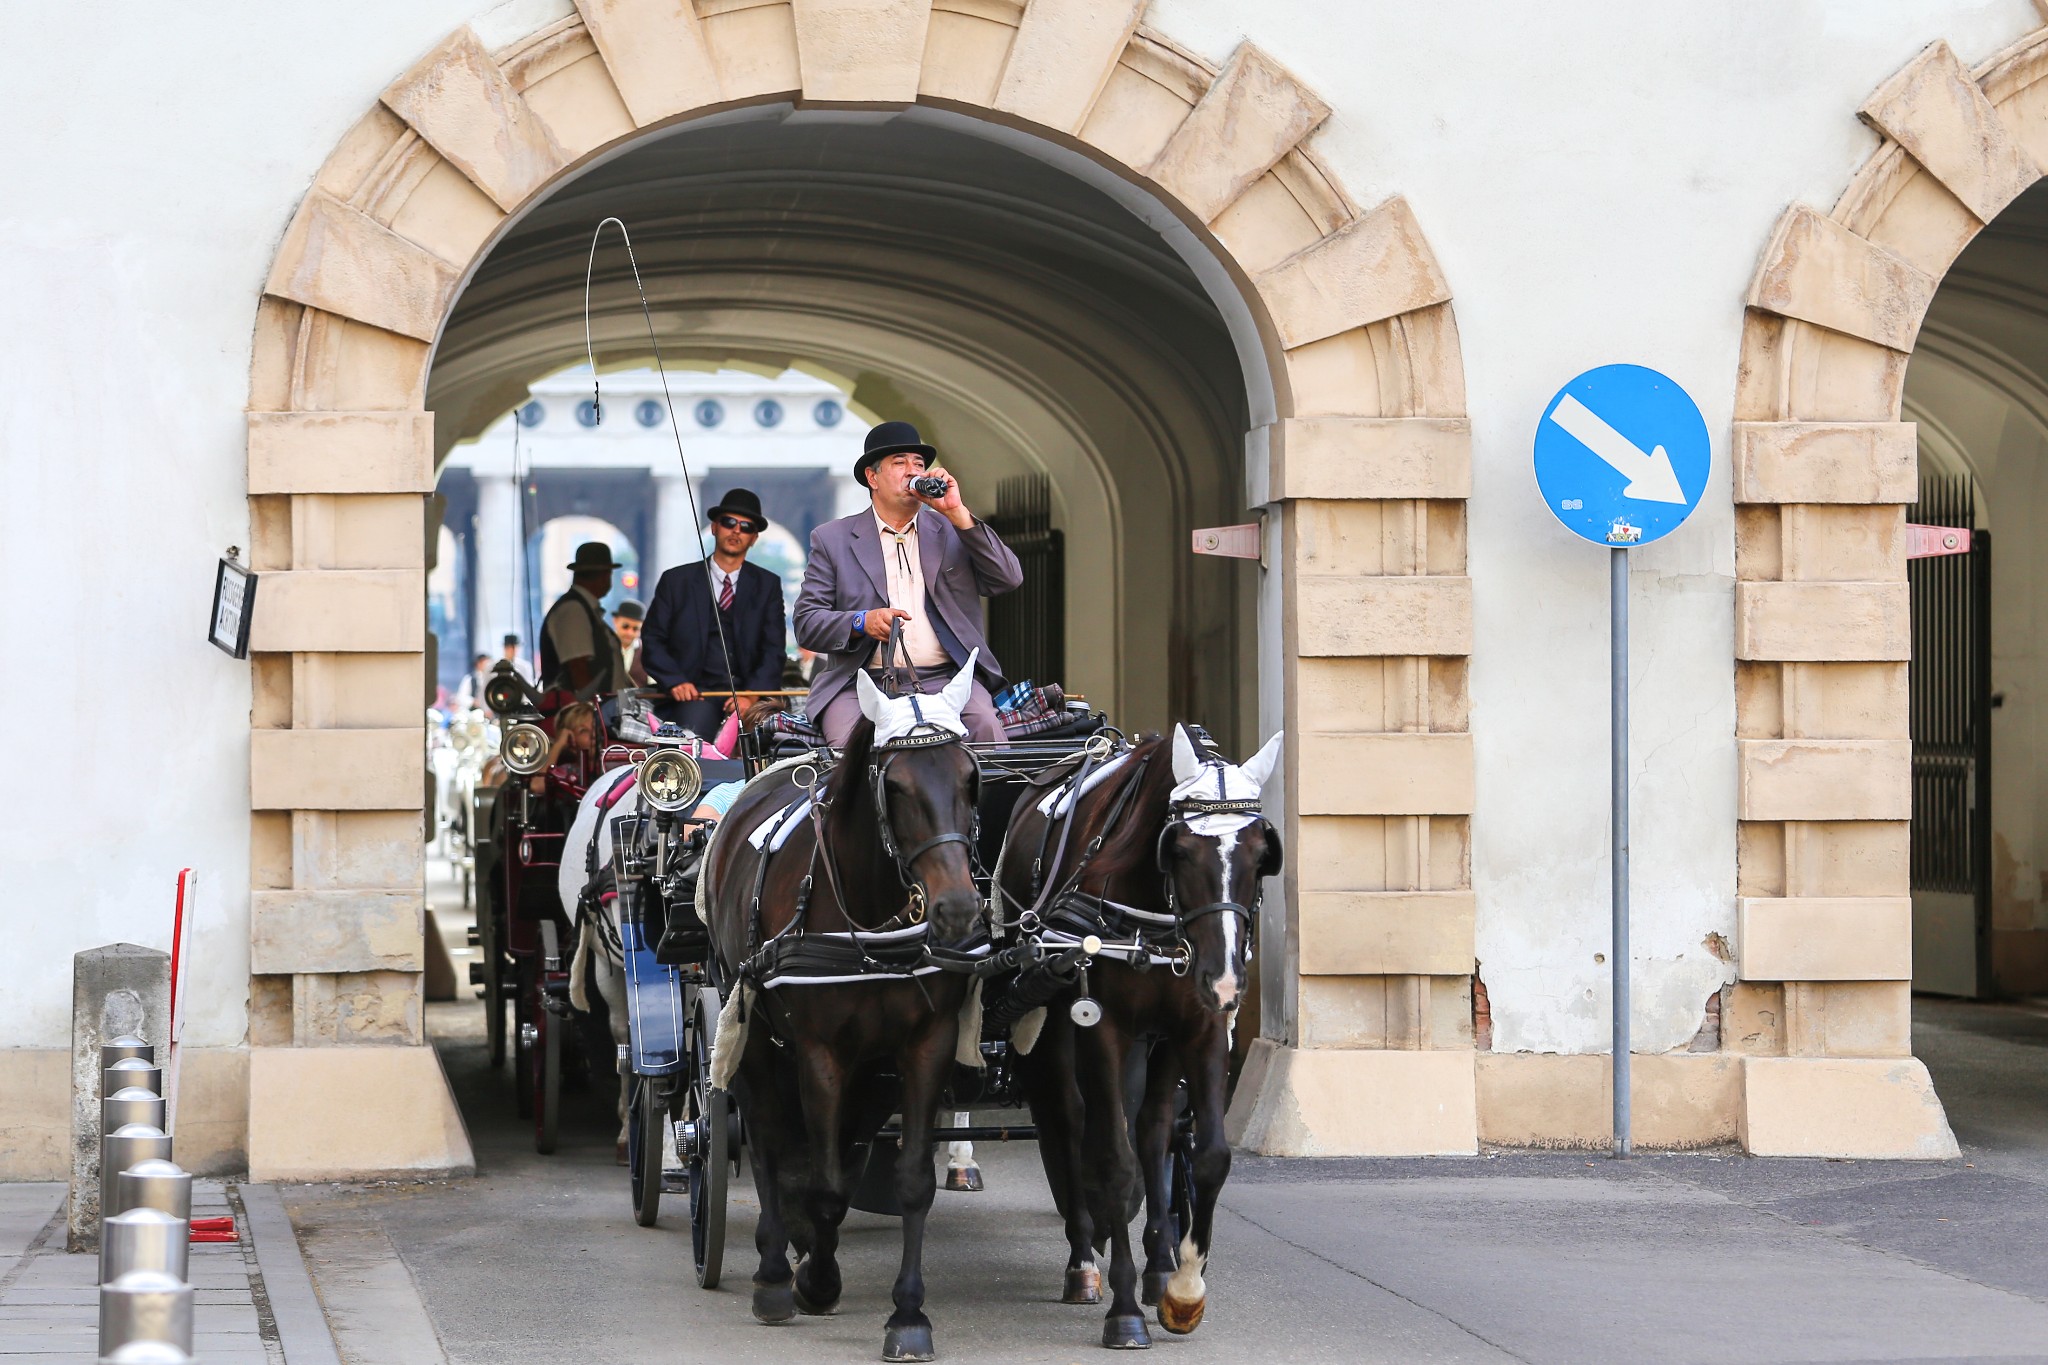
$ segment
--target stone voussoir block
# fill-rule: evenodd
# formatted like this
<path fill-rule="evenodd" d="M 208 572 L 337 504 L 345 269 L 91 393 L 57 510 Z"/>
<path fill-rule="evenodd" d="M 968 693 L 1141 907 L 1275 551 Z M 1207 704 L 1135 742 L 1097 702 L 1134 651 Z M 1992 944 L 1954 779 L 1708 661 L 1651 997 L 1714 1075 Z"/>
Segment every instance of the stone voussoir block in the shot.
<path fill-rule="evenodd" d="M 2040 169 L 2004 124 L 2002 117 L 1945 40 L 1935 42 L 1875 91 L 1858 112 L 1866 122 L 1901 145 L 1983 223 L 1989 223 L 2008 203 L 2040 177 Z"/>
<path fill-rule="evenodd" d="M 1905 821 L 1911 819 L 1911 740 L 1822 740 L 1738 739 L 1739 771 L 1739 819 L 1747 821 Z"/>
<path fill-rule="evenodd" d="M 1285 499 L 1463 499 L 1471 492 L 1471 431 L 1469 419 L 1428 417 L 1384 418 L 1328 416 L 1284 419 L 1273 431 L 1270 483 L 1273 497 Z"/>
<path fill-rule="evenodd" d="M 455 267 L 350 206 L 316 189 L 307 195 L 281 242 L 265 292 L 422 341 L 433 341 L 460 279 Z"/>
<path fill-rule="evenodd" d="M 567 157 L 549 129 L 490 56 L 475 33 L 466 26 L 452 34 L 382 92 L 381 101 L 507 213 L 514 211 L 566 164 Z"/>
<path fill-rule="evenodd" d="M 1475 896 L 1471 890 L 1410 891 L 1303 892 L 1299 895 L 1298 936 L 1299 970 L 1305 975 L 1470 975 L 1474 965 Z"/>
<path fill-rule="evenodd" d="M 1008 54 L 994 103 L 995 109 L 1064 133 L 1076 133 L 1084 124 L 1135 31 L 1149 0 L 1033 0 L 1027 5 Z"/>
<path fill-rule="evenodd" d="M 1911 350 L 1937 283 L 1930 275 L 1805 205 L 1794 205 L 1781 217 L 1746 298 L 1749 306 L 1811 323 L 1901 352 Z"/>
<path fill-rule="evenodd" d="M 931 0 L 791 0 L 804 99 L 812 102 L 909 105 L 917 98 L 931 11 Z"/>
<path fill-rule="evenodd" d="M 1850 662 L 1905 661 L 1911 657 L 1910 596 L 1906 582 L 1738 582 L 1736 586 L 1736 658 L 1747 661 Z"/>
<path fill-rule="evenodd" d="M 269 974 L 422 970 L 425 961 L 421 894 L 415 889 L 294 889 L 251 893 L 251 972 Z"/>
<path fill-rule="evenodd" d="M 1739 504 L 1909 504 L 1917 500 L 1917 429 L 1914 423 L 1846 423 L 1736 422 L 1732 450 L 1734 500 Z"/>
<path fill-rule="evenodd" d="M 1202 222 L 1210 222 L 1329 116 L 1330 108 L 1269 56 L 1249 43 L 1242 44 L 1146 172 Z"/>
<path fill-rule="evenodd" d="M 1850 981 L 1911 980 L 1912 906 L 1909 897 L 1815 897 L 1769 898 L 1745 897 L 1738 899 L 1738 942 L 1741 979 L 1753 981 Z"/>
<path fill-rule="evenodd" d="M 388 412 L 252 412 L 247 414 L 249 494 L 339 494 L 428 493 L 434 488 L 433 413 L 419 411 Z"/>
<path fill-rule="evenodd" d="M 1292 349 L 1376 321 L 1449 301 L 1449 287 L 1406 200 L 1397 196 L 1375 207 L 1350 224 L 1298 252 L 1258 276 L 1254 284 L 1270 309 L 1284 346 Z"/>
<path fill-rule="evenodd" d="M 576 6 L 632 119 L 642 127 L 721 99 L 720 80 L 693 4 L 688 0 L 575 0 Z"/>
<path fill-rule="evenodd" d="M 1329 574 L 1300 574 L 1295 581 L 1297 651 L 1302 656 L 1463 656 L 1472 652 L 1472 585 L 1469 577 L 1444 575 L 1421 576 Z"/>

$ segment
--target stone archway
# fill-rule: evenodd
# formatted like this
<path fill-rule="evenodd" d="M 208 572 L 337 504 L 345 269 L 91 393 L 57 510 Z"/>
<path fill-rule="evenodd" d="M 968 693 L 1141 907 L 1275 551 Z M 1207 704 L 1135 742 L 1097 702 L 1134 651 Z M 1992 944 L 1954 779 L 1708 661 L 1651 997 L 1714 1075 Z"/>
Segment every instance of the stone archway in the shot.
<path fill-rule="evenodd" d="M 1734 486 L 1738 506 L 1736 656 L 1740 759 L 1739 974 L 1735 1008 L 1777 1016 L 1765 1054 L 1745 1060 L 1742 1138 L 1751 1152 L 1904 1157 L 1954 1154 L 1955 1141 L 1910 1039 L 1911 915 L 1907 862 L 1911 804 L 1906 675 L 1910 644 L 1903 508 L 1916 499 L 1916 429 L 1900 419 L 1906 366 L 1939 281 L 1971 238 L 2040 176 L 2048 140 L 2048 34 L 2041 30 L 1970 71 L 1944 41 L 1935 43 L 1881 86 L 1857 113 L 1882 139 L 1830 212 L 1795 204 L 1780 218 L 1749 290 L 1735 405 Z"/>
<path fill-rule="evenodd" d="M 1476 1138 L 1469 1002 L 1473 914 L 1468 851 L 1473 789 L 1465 682 L 1471 632 L 1463 537 L 1470 468 L 1461 361 L 1447 285 L 1403 199 L 1359 210 L 1303 143 L 1329 109 L 1249 43 L 1218 71 L 1140 26 L 1140 0 L 581 0 L 575 14 L 492 53 L 469 28 L 456 32 L 388 87 L 324 165 L 283 238 L 258 315 L 247 423 L 253 554 L 266 579 L 253 636 L 251 1162 L 259 1179 L 462 1167 L 468 1145 L 420 1026 L 422 499 L 434 479 L 433 417 L 423 399 L 432 349 L 466 277 L 522 211 L 579 169 L 648 131 L 759 102 L 860 110 L 930 106 L 969 116 L 995 136 L 1111 185 L 1188 260 L 1236 328 L 1251 404 L 1246 503 L 1270 513 L 1260 661 L 1264 729 L 1286 726 L 1287 893 L 1269 903 L 1265 1035 L 1246 1071 L 1232 1135 L 1261 1150 L 1310 1153 L 1471 1151 Z"/>

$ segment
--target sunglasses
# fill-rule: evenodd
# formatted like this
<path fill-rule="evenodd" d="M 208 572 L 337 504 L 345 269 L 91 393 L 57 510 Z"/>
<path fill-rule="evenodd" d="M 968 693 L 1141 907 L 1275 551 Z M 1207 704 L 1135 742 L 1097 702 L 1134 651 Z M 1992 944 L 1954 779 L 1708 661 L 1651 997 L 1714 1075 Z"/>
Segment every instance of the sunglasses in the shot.
<path fill-rule="evenodd" d="M 724 515 L 713 518 L 715 524 L 727 530 L 745 531 L 751 534 L 759 534 L 752 520 Z"/>

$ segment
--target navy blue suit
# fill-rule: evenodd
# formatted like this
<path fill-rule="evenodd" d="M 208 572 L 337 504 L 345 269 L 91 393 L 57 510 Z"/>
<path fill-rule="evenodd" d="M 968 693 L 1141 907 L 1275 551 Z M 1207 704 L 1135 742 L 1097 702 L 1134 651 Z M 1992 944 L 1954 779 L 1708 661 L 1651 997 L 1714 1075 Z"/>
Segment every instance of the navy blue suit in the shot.
<path fill-rule="evenodd" d="M 647 673 L 664 692 L 685 681 L 705 690 L 772 690 L 781 687 L 786 645 L 786 617 L 781 581 L 776 575 L 752 563 L 743 564 L 734 585 L 734 605 L 722 620 L 734 676 L 727 678 L 726 663 L 712 623 L 716 613 L 712 575 L 702 561 L 669 568 L 660 578 L 643 628 L 641 660 Z M 657 704 L 657 714 L 707 737 L 715 735 L 724 713 L 724 698 L 683 703 L 667 700 Z"/>

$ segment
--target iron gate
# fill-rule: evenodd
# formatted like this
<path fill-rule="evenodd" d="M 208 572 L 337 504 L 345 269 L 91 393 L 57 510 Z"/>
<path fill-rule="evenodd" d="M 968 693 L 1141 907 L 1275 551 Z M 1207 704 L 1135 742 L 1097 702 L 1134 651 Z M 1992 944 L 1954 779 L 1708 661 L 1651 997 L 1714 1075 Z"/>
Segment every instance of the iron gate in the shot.
<path fill-rule="evenodd" d="M 1972 902 L 1974 995 L 1990 994 L 1991 764 L 1990 536 L 1973 530 L 1970 553 L 1909 560 L 1912 648 L 1909 678 L 1912 791 L 1909 882 L 1914 892 L 1968 896 Z M 1968 475 L 1924 478 L 1908 521 L 1921 525 L 1973 527 L 1975 489 Z"/>
<path fill-rule="evenodd" d="M 997 487 L 997 511 L 988 521 L 1020 561 L 1025 579 L 1017 590 L 989 599 L 988 637 L 1009 681 L 1065 684 L 1064 617 L 1065 597 L 1063 533 L 1051 525 L 1050 477 L 1038 473 L 1005 478 Z"/>

